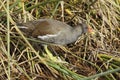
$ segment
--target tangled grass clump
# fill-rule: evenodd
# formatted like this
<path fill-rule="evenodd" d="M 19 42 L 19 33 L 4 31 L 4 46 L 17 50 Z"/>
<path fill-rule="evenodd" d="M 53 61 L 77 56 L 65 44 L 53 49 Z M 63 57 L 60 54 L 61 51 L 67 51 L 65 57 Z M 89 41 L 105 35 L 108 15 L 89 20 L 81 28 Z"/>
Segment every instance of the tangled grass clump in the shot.
<path fill-rule="evenodd" d="M 93 79 L 104 80 L 119 80 L 120 78 L 120 22 L 120 0 L 63 0 L 65 1 L 57 0 L 30 0 L 32 1 L 26 0 L 1 0 L 0 3 L 0 39 L 0 74 L 0 80 L 7 80 L 5 79 L 14 80 L 18 79 L 21 80 L 23 79 L 28 80 L 37 80 L 41 79 L 46 80 L 46 79 L 53 80 L 59 79 L 64 80 L 68 79 L 69 80 L 89 80 Z M 87 22 L 92 29 L 93 29 L 94 33 L 92 34 L 87 33 L 83 35 L 77 40 L 75 44 L 71 44 L 63 47 L 54 45 L 49 45 L 49 47 L 52 47 L 53 51 L 50 49 L 45 47 L 44 51 L 41 47 L 41 51 L 37 51 L 35 45 L 34 47 L 31 43 L 39 44 L 42 43 L 38 40 L 34 40 L 23 35 L 23 33 L 17 28 L 16 23 L 20 23 L 32 20 L 38 19 L 42 18 L 51 18 L 66 22 L 70 25 L 75 25 L 83 21 Z"/>

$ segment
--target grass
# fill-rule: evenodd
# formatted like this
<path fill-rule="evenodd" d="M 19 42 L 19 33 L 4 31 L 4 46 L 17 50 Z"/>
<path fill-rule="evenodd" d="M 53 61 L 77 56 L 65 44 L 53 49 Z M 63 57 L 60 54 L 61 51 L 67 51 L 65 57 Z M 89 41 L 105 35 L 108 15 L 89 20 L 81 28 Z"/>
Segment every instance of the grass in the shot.
<path fill-rule="evenodd" d="M 57 0 L 32 0 L 30 1 L 26 0 L 20 1 L 22 0 L 10 0 L 4 1 L 6 0 L 0 0 L 0 36 L 0 80 L 17 80 L 15 79 L 22 80 L 22 79 L 29 80 L 47 80 L 45 79 L 52 80 L 60 79 L 63 80 L 90 80 L 94 79 L 99 80 L 119 80 L 120 78 L 120 42 L 120 1 L 118 0 L 91 0 L 93 1 L 85 0 L 67 0 L 63 1 Z M 62 46 L 56 45 L 55 44 L 51 45 L 47 43 L 54 51 L 46 47 L 43 49 L 39 47 L 40 51 L 36 50 L 36 46 L 33 45 L 37 44 L 44 43 L 44 42 L 30 38 L 24 36 L 22 32 L 20 31 L 16 25 L 16 23 L 20 23 L 32 20 L 39 19 L 41 18 L 52 18 L 58 20 L 63 21 L 73 26 L 83 21 L 87 22 L 94 32 L 91 34 L 87 33 L 83 35 L 74 43 L 66 46 Z"/>

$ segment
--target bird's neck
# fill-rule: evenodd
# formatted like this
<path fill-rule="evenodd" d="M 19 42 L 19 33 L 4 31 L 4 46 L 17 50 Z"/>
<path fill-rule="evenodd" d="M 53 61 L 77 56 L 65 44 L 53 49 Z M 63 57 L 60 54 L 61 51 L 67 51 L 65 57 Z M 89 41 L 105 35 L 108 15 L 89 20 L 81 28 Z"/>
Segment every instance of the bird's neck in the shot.
<path fill-rule="evenodd" d="M 82 28 L 81 26 L 77 26 L 73 29 L 72 36 L 73 36 L 77 38 L 83 33 Z"/>
<path fill-rule="evenodd" d="M 69 42 L 73 42 L 77 40 L 78 38 L 82 33 L 82 28 L 79 26 L 75 26 L 77 27 L 74 27 L 69 35 L 71 36 L 68 36 L 71 41 Z"/>

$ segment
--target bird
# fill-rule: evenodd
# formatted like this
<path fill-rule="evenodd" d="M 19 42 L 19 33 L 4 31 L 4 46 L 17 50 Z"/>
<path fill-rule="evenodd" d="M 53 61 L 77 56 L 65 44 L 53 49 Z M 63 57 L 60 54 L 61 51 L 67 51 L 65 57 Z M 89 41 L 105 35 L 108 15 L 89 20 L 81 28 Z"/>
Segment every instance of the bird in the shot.
<path fill-rule="evenodd" d="M 39 40 L 46 41 L 44 42 L 52 43 L 60 45 L 64 45 L 69 44 L 75 42 L 78 38 L 79 37 L 84 33 L 91 31 L 87 24 L 85 23 L 80 23 L 77 25 L 73 27 L 64 22 L 58 20 L 50 19 L 39 19 L 37 20 L 29 21 L 25 23 L 18 23 L 17 25 L 20 30 L 26 35 L 29 37 L 35 38 Z"/>

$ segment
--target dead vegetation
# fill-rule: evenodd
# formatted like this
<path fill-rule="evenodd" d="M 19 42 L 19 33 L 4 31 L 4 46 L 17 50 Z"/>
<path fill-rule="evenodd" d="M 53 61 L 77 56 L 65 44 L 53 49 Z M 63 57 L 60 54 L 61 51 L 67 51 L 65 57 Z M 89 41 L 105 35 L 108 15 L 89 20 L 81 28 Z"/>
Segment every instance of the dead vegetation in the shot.
<path fill-rule="evenodd" d="M 98 80 L 119 80 L 120 78 L 120 42 L 120 0 L 63 0 L 65 1 L 57 0 L 4 0 L 0 0 L 0 36 L 0 80 L 7 80 L 5 79 L 14 80 L 55 80 L 57 79 L 62 80 L 89 80 L 93 79 Z M 77 40 L 75 44 L 71 44 L 64 47 L 52 45 L 51 46 L 55 51 L 55 52 L 50 49 L 45 47 L 45 50 L 35 51 L 35 48 L 30 42 L 40 44 L 41 42 L 37 40 L 29 39 L 31 38 L 26 38 L 17 27 L 16 23 L 24 22 L 37 19 L 41 19 L 39 18 L 52 18 L 58 20 L 63 21 L 69 24 L 70 25 L 75 25 L 80 22 L 84 21 L 88 23 L 89 25 L 94 31 L 91 35 L 87 33 L 83 35 Z"/>

